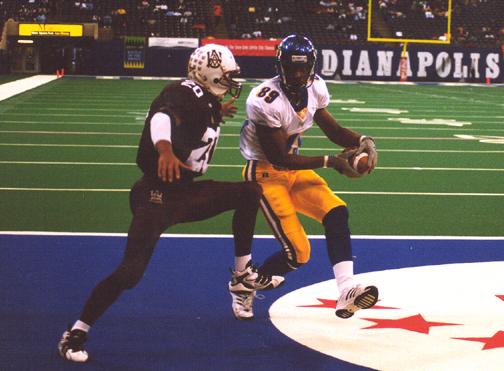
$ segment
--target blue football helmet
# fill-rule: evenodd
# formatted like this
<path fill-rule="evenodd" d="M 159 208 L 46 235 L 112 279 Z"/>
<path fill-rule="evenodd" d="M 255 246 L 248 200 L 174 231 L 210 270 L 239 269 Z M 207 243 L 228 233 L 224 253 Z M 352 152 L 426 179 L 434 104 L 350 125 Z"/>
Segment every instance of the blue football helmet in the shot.
<path fill-rule="evenodd" d="M 284 38 L 277 48 L 277 59 L 276 63 L 277 71 L 281 79 L 283 89 L 288 93 L 295 94 L 312 84 L 315 77 L 315 67 L 317 52 L 312 43 L 307 37 L 292 34 Z"/>

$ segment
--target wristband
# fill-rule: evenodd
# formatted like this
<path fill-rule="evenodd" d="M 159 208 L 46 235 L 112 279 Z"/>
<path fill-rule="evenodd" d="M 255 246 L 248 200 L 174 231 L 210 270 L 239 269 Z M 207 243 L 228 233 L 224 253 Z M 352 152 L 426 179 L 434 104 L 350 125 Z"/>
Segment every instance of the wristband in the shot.
<path fill-rule="evenodd" d="M 324 168 L 333 168 L 335 163 L 335 156 L 333 155 L 325 155 L 324 158 Z"/>
<path fill-rule="evenodd" d="M 374 139 L 368 136 L 362 135 L 359 139 L 359 144 L 361 144 L 365 139 L 369 139 L 370 140 L 374 143 Z"/>

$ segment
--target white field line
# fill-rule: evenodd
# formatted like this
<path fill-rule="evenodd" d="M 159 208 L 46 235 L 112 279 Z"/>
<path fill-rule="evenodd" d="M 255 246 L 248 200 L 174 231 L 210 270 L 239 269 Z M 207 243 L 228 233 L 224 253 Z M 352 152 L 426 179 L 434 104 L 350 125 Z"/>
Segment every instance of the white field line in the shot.
<path fill-rule="evenodd" d="M 481 104 L 485 105 L 495 106 L 502 105 L 497 103 L 481 100 L 471 99 L 468 103 L 468 99 L 465 97 L 457 97 L 448 95 L 434 94 L 423 92 L 419 92 L 418 90 L 412 91 L 408 89 L 394 89 L 388 86 L 386 87 L 381 86 L 363 85 L 363 87 L 372 90 L 379 90 L 383 93 L 385 91 L 400 94 L 405 97 L 415 95 L 420 96 L 429 97 L 438 102 L 445 102 L 448 100 L 452 100 L 459 101 L 467 103 Z"/>
<path fill-rule="evenodd" d="M 137 149 L 139 145 L 106 145 L 84 144 L 64 144 L 34 143 L 0 143 L 0 146 L 11 147 L 53 147 L 60 148 L 58 147 L 69 148 L 114 148 L 133 149 Z M 439 150 L 417 149 L 380 149 L 379 152 L 415 153 L 446 153 L 469 154 L 499 154 L 504 153 L 504 150 Z M 325 151 L 334 150 L 334 148 L 322 148 L 302 147 L 302 151 Z M 231 150 L 238 151 L 239 147 L 231 147 L 223 146 L 218 149 L 221 150 Z"/>
<path fill-rule="evenodd" d="M 504 197 L 504 193 L 485 193 L 441 192 L 397 192 L 375 191 L 336 191 L 333 193 L 340 195 L 374 195 L 397 196 L 436 196 L 475 197 Z M 129 192 L 130 188 L 51 188 L 29 187 L 0 187 L 0 191 L 17 191 L 40 192 L 88 192 L 92 193 L 96 192 L 111 193 L 122 193 Z"/>
<path fill-rule="evenodd" d="M 76 132 L 70 131 L 71 132 L 63 131 L 35 131 L 13 130 L 0 130 L 0 133 L 9 134 L 37 134 L 60 135 L 108 135 L 123 136 L 121 135 L 128 136 L 140 136 L 140 133 L 118 132 L 82 132 L 74 131 Z"/>
<path fill-rule="evenodd" d="M 115 122 L 87 122 L 89 121 L 81 122 L 77 121 L 67 122 L 63 121 L 59 122 L 36 121 L 12 120 L 0 120 L 0 124 L 25 124 L 48 125 L 70 125 L 74 126 L 79 125 L 93 125 L 108 126 L 112 125 L 121 126 L 134 126 L 143 127 L 144 124 L 143 121 L 137 121 L 133 123 Z"/>
<path fill-rule="evenodd" d="M 136 163 L 110 162 L 78 162 L 66 161 L 62 162 L 54 161 L 0 161 L 0 164 L 25 165 L 54 165 L 91 166 L 136 166 Z M 469 171 L 478 172 L 504 172 L 504 168 L 458 168 L 436 167 L 381 167 L 379 166 L 375 169 L 380 170 L 421 171 L 464 171 L 471 172 Z M 242 168 L 245 166 L 240 164 L 236 165 L 232 164 L 210 164 L 209 167 L 220 168 Z"/>
<path fill-rule="evenodd" d="M 105 117 L 126 118 L 130 118 L 139 116 L 139 113 L 125 114 L 103 114 L 81 113 L 49 113 L 37 112 L 37 116 L 54 117 L 66 117 L 70 116 L 75 117 Z M 485 118 L 501 118 L 503 115 L 468 115 L 463 113 L 457 114 L 453 113 L 445 114 L 435 110 L 430 111 L 437 113 L 430 116 L 436 116 L 436 118 L 448 119 L 461 118 L 474 118 L 478 119 Z M 355 113 L 342 111 L 335 114 L 338 118 L 346 121 L 347 117 L 364 116 L 370 115 L 374 116 L 381 115 L 391 115 L 387 112 L 361 112 Z M 29 112 L 4 112 L 3 116 L 33 116 L 33 113 Z M 400 115 L 407 116 L 410 118 L 425 118 L 425 114 L 413 112 L 403 113 Z M 450 116 L 448 117 L 438 117 L 440 116 Z M 361 121 L 368 119 L 360 119 Z"/>
<path fill-rule="evenodd" d="M 60 107 L 56 108 L 48 107 L 42 107 L 38 109 L 37 115 L 50 116 L 65 116 L 71 114 L 61 113 L 44 113 L 40 111 L 70 111 L 72 116 L 76 116 L 75 111 L 85 111 L 96 112 L 94 111 L 128 113 L 128 111 L 145 111 L 144 108 L 96 108 L 85 105 L 81 106 L 75 105 L 71 107 Z M 495 116 L 487 115 L 488 111 L 481 109 L 479 110 L 471 108 L 466 105 L 456 109 L 456 113 L 452 112 L 441 111 L 438 109 L 422 109 L 415 105 L 414 110 L 406 113 L 400 113 L 404 115 L 418 115 L 422 113 L 436 113 L 436 115 L 445 115 L 449 114 L 451 117 L 455 117 L 463 115 L 464 117 L 486 117 L 495 118 Z M 385 110 L 382 112 L 368 112 L 364 111 L 352 112 L 348 112 L 349 107 L 338 107 L 336 115 L 341 116 L 354 116 L 357 114 L 363 114 L 367 115 L 372 114 L 391 114 L 386 110 L 401 110 L 406 108 L 385 108 L 382 106 L 378 108 L 373 108 L 365 106 L 366 108 L 362 107 L 361 109 L 377 109 Z M 22 112 L 3 112 L 7 115 L 29 115 L 32 113 Z M 471 113 L 476 113 L 481 112 L 481 115 L 464 115 L 464 109 Z M 103 114 L 95 115 L 83 114 L 77 116 L 108 116 Z"/>
<path fill-rule="evenodd" d="M 17 95 L 46 84 L 54 80 L 56 80 L 56 76 L 50 75 L 37 75 L 26 78 L 17 80 L 0 85 L 0 101 L 2 101 Z"/>
<path fill-rule="evenodd" d="M 67 113 L 60 113 L 62 114 L 54 113 L 47 113 L 37 112 L 37 116 L 63 117 L 67 117 L 70 116 L 74 117 L 78 116 L 79 117 L 110 117 L 125 118 L 129 118 L 137 116 L 139 114 L 127 114 L 129 115 L 121 114 L 115 114 L 111 115 L 103 114 L 89 114 Z M 33 116 L 33 113 L 29 112 L 4 112 L 3 115 L 20 116 Z"/>
<path fill-rule="evenodd" d="M 84 104 L 80 97 L 78 102 L 75 99 L 67 98 L 65 102 L 60 101 L 65 98 L 59 94 L 54 94 L 52 98 L 43 103 L 42 98 L 36 102 L 27 102 L 5 103 L 2 105 L 6 107 L 31 106 L 39 106 L 44 109 L 51 110 L 70 109 L 74 107 L 83 107 L 87 109 L 112 109 L 103 107 L 110 107 L 109 103 L 110 97 L 106 96 L 99 97 L 95 95 L 96 99 L 90 99 L 96 105 Z M 432 108 L 432 103 L 423 103 L 413 99 L 387 99 L 386 106 L 383 106 L 383 99 L 369 96 L 361 103 L 356 103 L 344 101 L 338 102 L 330 102 L 329 109 L 333 108 L 338 109 L 343 105 L 358 105 L 362 108 L 362 104 L 378 105 L 382 108 L 399 109 L 406 109 L 410 110 L 412 106 L 419 107 Z M 144 96 L 145 102 L 150 101 L 144 106 L 133 108 L 126 106 L 122 110 L 141 110 L 145 111 L 148 107 L 150 102 L 155 95 Z M 459 102 L 451 102 L 449 108 L 458 107 L 465 108 L 469 110 L 473 107 L 471 100 L 465 103 Z M 118 99 L 116 97 L 115 101 L 124 103 L 126 100 L 131 99 L 138 102 L 139 97 L 133 95 L 129 96 L 124 96 Z M 58 104 L 60 108 L 45 108 L 48 102 L 52 101 L 58 99 Z M 67 94 L 78 94 L 81 92 L 73 92 Z M 48 93 L 43 96 L 48 98 Z M 441 110 L 446 112 L 448 110 Z"/>
<path fill-rule="evenodd" d="M 30 120 L 0 120 L 0 124 L 15 124 L 19 123 L 47 125 L 59 124 L 64 125 L 101 125 L 105 126 L 110 125 L 121 125 L 144 126 L 143 117 L 141 122 L 137 121 L 133 123 L 94 121 L 61 121 L 53 122 Z M 369 129 L 402 130 L 453 130 L 453 128 L 437 128 L 427 127 L 423 124 L 416 124 L 418 127 L 408 127 L 398 124 L 398 126 L 379 127 L 361 126 L 361 128 Z M 363 121 L 370 122 L 374 122 L 391 123 L 386 118 L 370 118 L 365 120 L 358 118 L 345 119 L 346 122 L 357 122 L 362 123 Z M 223 130 L 227 127 L 240 127 L 243 125 L 243 121 L 238 121 L 234 120 L 232 121 L 227 121 L 221 126 Z M 499 124 L 503 124 L 503 120 L 492 121 L 472 120 L 472 125 Z M 461 128 L 458 130 L 493 130 L 500 131 L 503 129 L 485 129 Z M 319 126 L 314 126 L 310 129 L 315 129 L 320 130 Z M 348 126 L 350 127 L 358 128 L 355 126 Z M 239 118 L 237 115 L 235 118 Z M 444 126 L 441 123 L 440 126 Z"/>
<path fill-rule="evenodd" d="M 136 163 L 130 162 L 132 163 L 114 162 L 79 162 L 63 161 L 59 162 L 55 161 L 0 161 L 0 164 L 5 164 L 28 165 L 61 165 L 84 166 L 136 166 Z"/>
<path fill-rule="evenodd" d="M 39 134 L 62 135 L 116 135 L 139 136 L 140 133 L 112 132 L 95 132 L 61 131 L 35 131 L 13 130 L 0 130 L 0 133 L 15 134 Z M 462 141 L 466 141 L 466 139 L 457 138 L 455 137 L 412 137 L 384 137 L 374 136 L 375 139 L 388 140 L 435 140 Z M 307 135 L 302 138 L 328 138 L 324 135 Z M 239 137 L 239 134 L 221 134 L 220 137 Z"/>
<path fill-rule="evenodd" d="M 378 235 L 352 235 L 352 239 L 356 240 L 360 239 L 371 240 L 462 240 L 478 240 L 497 241 L 504 240 L 504 237 L 498 236 L 493 237 L 487 236 L 422 236 Z M 80 237 L 126 237 L 128 233 L 114 233 L 78 232 L 62 232 L 40 231 L 0 231 L 0 235 L 27 236 L 57 236 Z M 230 234 L 162 234 L 161 238 L 217 238 L 230 239 L 235 238 Z M 263 239 L 274 239 L 274 236 L 270 235 L 254 235 L 254 238 Z M 325 236 L 319 235 L 308 235 L 308 238 L 313 239 L 325 239 Z M 403 245 L 407 247 L 409 245 Z"/>
<path fill-rule="evenodd" d="M 458 132 L 462 131 L 467 132 L 503 132 L 504 128 L 495 128 L 491 129 L 487 128 L 462 127 L 455 129 L 453 127 L 435 127 L 418 124 L 416 127 L 412 126 L 407 127 L 402 125 L 397 127 L 383 126 L 362 126 L 346 125 L 346 128 L 358 130 L 372 130 L 395 131 L 445 131 L 454 132 L 454 129 Z M 143 121 L 127 122 L 89 122 L 85 121 L 75 122 L 67 122 L 63 121 L 59 122 L 49 122 L 13 120 L 0 120 L 0 125 L 5 124 L 29 124 L 47 126 L 55 125 L 68 126 L 88 126 L 86 125 L 107 127 L 112 126 L 135 126 L 141 129 L 145 123 Z M 243 122 L 229 121 L 222 127 L 223 131 L 231 127 L 241 127 Z M 476 123 L 478 126 L 483 125 L 490 125 L 501 124 L 501 121 L 483 121 Z M 319 127 L 316 126 L 310 129 L 313 131 L 322 131 Z M 354 121 L 363 122 L 360 119 L 353 119 L 344 121 Z M 385 120 L 365 120 L 370 121 L 386 122 Z M 311 136 L 304 135 L 303 138 Z"/>
<path fill-rule="evenodd" d="M 105 145 L 83 144 L 49 144 L 43 143 L 39 144 L 35 143 L 0 143 L 0 146 L 13 147 L 56 147 L 79 148 L 112 148 L 137 149 L 139 145 Z M 238 148 L 233 148 L 236 149 Z"/>
<path fill-rule="evenodd" d="M 402 137 L 398 136 L 388 137 L 373 136 L 374 139 L 387 140 L 431 140 L 436 141 L 440 140 L 455 141 L 467 141 L 464 139 L 453 137 Z M 324 135 L 304 135 L 303 138 L 326 139 L 328 138 Z M 239 134 L 229 134 L 225 133 L 220 135 L 220 137 L 239 137 Z"/>

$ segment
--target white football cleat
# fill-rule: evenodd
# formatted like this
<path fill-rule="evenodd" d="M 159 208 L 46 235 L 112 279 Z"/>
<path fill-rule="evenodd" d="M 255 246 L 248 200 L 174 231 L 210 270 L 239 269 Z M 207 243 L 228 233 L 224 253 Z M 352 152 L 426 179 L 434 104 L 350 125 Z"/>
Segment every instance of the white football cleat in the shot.
<path fill-rule="evenodd" d="M 246 292 L 258 290 L 270 290 L 279 287 L 284 283 L 285 278 L 281 276 L 273 276 L 261 274 L 256 266 L 250 260 L 243 271 L 237 271 L 231 270 L 232 276 L 229 285 L 230 291 L 244 291 Z"/>
<path fill-rule="evenodd" d="M 58 351 L 60 356 L 66 360 L 73 362 L 83 363 L 89 361 L 89 356 L 87 352 L 83 349 L 86 338 L 86 332 L 79 330 L 66 330 L 63 334 L 61 339 L 58 344 Z"/>
<path fill-rule="evenodd" d="M 243 271 L 237 271 L 231 270 L 232 276 L 228 284 L 228 288 L 232 299 L 232 308 L 235 318 L 241 320 L 248 320 L 253 319 L 253 302 L 256 290 L 271 290 L 283 284 L 285 279 L 281 276 L 272 276 L 259 273 L 258 268 L 249 261 L 246 267 Z"/>
<path fill-rule="evenodd" d="M 360 285 L 354 286 L 356 287 L 346 289 L 342 292 L 337 302 L 336 309 L 336 315 L 341 318 L 351 318 L 355 312 L 361 309 L 368 309 L 375 305 L 378 300 L 378 289 L 374 286 L 369 286 L 365 287 Z"/>
<path fill-rule="evenodd" d="M 239 320 L 250 320 L 254 318 L 253 309 L 253 302 L 255 295 L 255 291 L 233 291 L 233 287 L 231 286 L 231 282 L 229 282 L 229 291 L 232 298 L 232 309 L 234 317 Z"/>

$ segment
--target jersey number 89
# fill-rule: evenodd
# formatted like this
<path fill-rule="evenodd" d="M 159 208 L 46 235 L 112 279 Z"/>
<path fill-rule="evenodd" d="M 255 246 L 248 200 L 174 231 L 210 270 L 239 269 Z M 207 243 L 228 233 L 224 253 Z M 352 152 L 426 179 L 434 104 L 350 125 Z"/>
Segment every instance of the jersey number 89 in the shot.
<path fill-rule="evenodd" d="M 273 90 L 272 91 L 270 87 L 263 87 L 257 94 L 258 97 L 264 97 L 265 102 L 268 103 L 272 103 L 279 95 L 279 93 L 277 91 Z"/>

